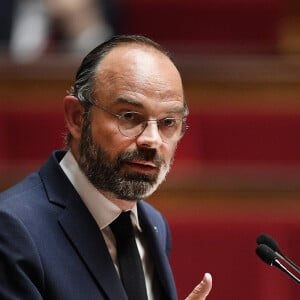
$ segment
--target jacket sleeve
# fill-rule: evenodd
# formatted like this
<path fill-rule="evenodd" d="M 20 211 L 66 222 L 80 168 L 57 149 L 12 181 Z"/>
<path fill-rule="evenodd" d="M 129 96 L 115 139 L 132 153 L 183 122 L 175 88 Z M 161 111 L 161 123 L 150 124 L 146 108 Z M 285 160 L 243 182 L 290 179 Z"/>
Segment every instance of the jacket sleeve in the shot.
<path fill-rule="evenodd" d="M 34 243 L 33 240 L 23 224 L 19 219 L 5 212 L 0 212 L 0 299 L 8 300 L 13 299 L 32 300 L 43 299 L 41 292 L 43 289 L 44 278 L 42 268 L 41 261 Z"/>

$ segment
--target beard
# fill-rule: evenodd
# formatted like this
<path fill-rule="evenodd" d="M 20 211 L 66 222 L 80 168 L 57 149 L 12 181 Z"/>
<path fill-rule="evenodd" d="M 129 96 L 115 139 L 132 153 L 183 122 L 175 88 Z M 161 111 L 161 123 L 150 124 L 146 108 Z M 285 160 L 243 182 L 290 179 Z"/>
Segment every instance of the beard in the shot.
<path fill-rule="evenodd" d="M 79 146 L 79 165 L 81 169 L 95 188 L 100 191 L 106 191 L 114 194 L 119 199 L 131 201 L 135 201 L 151 195 L 165 179 L 168 172 L 173 161 L 173 157 L 168 165 L 160 155 L 158 155 L 156 149 L 142 148 L 130 152 L 126 151 L 122 152 L 114 158 L 111 158 L 108 151 L 105 150 L 100 144 L 96 144 L 93 140 L 91 132 L 90 120 L 84 120 L 86 121 L 82 131 L 82 137 Z M 122 170 L 124 165 L 134 160 L 153 161 L 157 167 L 157 171 L 154 173 L 145 173 L 129 170 Z"/>

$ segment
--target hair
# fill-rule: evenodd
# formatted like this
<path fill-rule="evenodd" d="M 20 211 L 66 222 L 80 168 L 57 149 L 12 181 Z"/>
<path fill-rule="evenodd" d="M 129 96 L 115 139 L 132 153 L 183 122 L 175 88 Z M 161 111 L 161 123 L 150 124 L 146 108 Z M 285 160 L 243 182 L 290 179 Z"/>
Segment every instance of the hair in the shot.
<path fill-rule="evenodd" d="M 141 35 L 117 35 L 99 45 L 86 55 L 83 60 L 77 71 L 74 84 L 71 87 L 68 94 L 76 97 L 80 101 L 84 108 L 84 118 L 89 119 L 89 115 L 90 109 L 94 103 L 94 96 L 96 88 L 96 74 L 97 68 L 101 62 L 105 57 L 112 49 L 124 44 L 137 44 L 142 45 L 153 48 L 157 50 L 163 54 L 168 58 L 175 64 L 173 59 L 169 52 L 161 46 L 161 45 L 146 37 Z M 69 132 L 66 136 L 65 143 L 69 148 L 72 137 Z M 186 103 L 184 103 L 185 107 L 186 114 L 188 113 L 188 109 Z"/>

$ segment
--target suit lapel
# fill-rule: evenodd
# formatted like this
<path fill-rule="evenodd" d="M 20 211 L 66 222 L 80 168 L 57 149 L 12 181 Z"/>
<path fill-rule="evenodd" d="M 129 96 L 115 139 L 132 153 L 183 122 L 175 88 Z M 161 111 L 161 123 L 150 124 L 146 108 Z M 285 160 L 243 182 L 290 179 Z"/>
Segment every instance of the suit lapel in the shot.
<path fill-rule="evenodd" d="M 142 203 L 139 203 L 139 216 L 141 223 L 142 228 L 147 240 L 147 244 L 155 265 L 155 270 L 158 276 L 161 285 L 167 298 L 163 299 L 170 299 L 174 300 L 177 299 L 176 289 L 174 280 L 172 272 L 170 266 L 168 257 L 164 248 L 165 244 L 166 232 L 160 232 L 163 230 L 161 218 L 154 217 L 153 215 L 150 216 Z"/>
<path fill-rule="evenodd" d="M 90 271 L 94 278 L 107 295 L 109 299 L 126 299 L 125 293 L 118 275 L 113 264 L 112 260 L 103 237 L 96 223 L 84 206 L 81 209 L 71 207 L 66 210 L 59 220 L 59 222 L 75 248 Z M 112 289 L 112 282 L 114 283 Z"/>
<path fill-rule="evenodd" d="M 114 266 L 112 260 L 101 232 L 93 218 L 75 190 L 52 157 L 41 170 L 40 174 L 46 188 L 50 202 L 60 206 L 64 207 L 58 221 L 68 238 L 90 272 L 102 291 L 107 295 L 108 299 L 118 299 L 123 300 L 127 299 L 125 292 Z"/>

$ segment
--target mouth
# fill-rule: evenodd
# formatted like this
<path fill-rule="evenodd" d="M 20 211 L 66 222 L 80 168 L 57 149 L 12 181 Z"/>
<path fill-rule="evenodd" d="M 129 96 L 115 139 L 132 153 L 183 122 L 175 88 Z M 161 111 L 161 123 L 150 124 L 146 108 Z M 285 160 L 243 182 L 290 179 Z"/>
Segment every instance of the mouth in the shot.
<path fill-rule="evenodd" d="M 148 161 L 128 161 L 130 162 L 126 162 L 126 165 L 132 170 L 138 172 L 147 173 L 151 172 L 150 173 L 154 172 L 158 170 L 158 166 L 152 162 Z"/>

